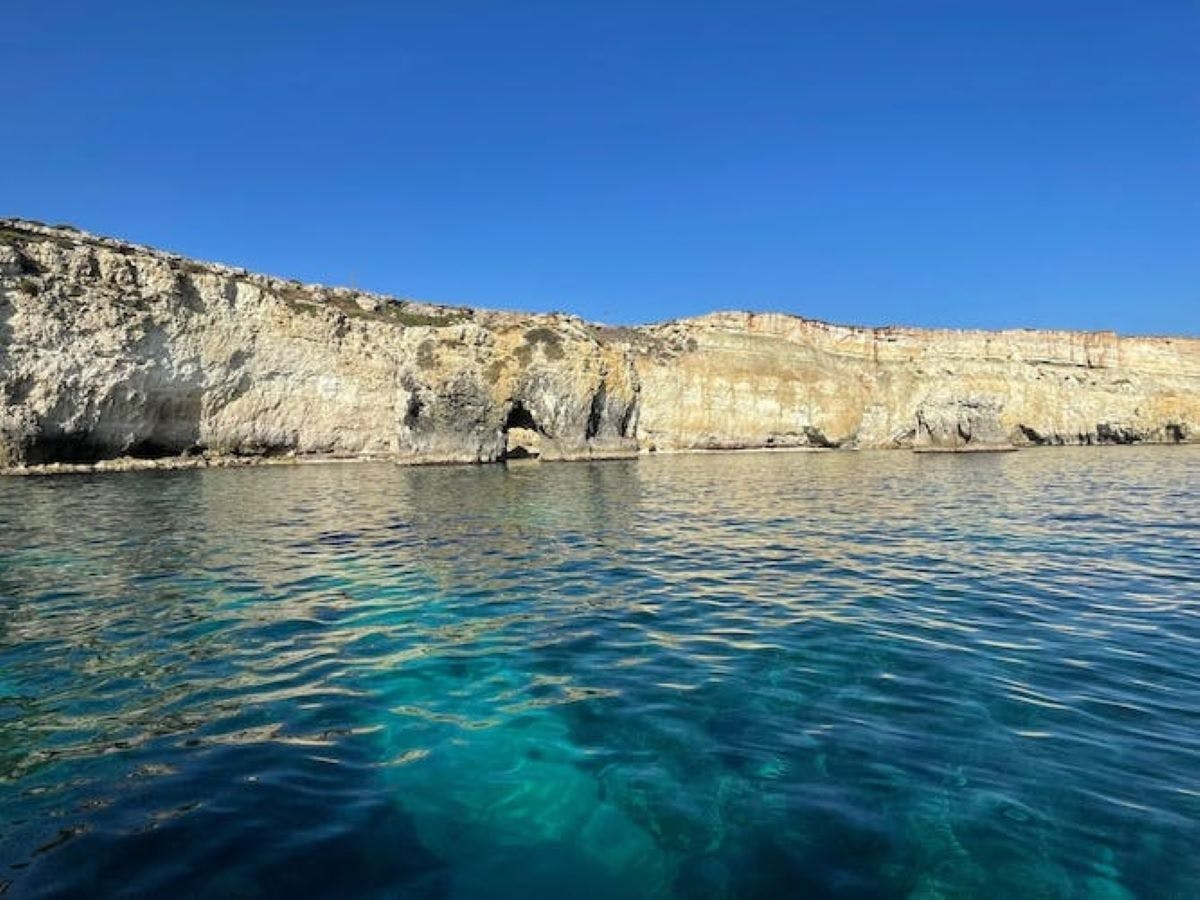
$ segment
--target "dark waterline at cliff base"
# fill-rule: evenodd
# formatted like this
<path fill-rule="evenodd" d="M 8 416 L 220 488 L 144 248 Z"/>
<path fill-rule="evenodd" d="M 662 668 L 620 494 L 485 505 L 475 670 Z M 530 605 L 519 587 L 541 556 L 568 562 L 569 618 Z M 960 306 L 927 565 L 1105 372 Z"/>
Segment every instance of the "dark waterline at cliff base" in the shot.
<path fill-rule="evenodd" d="M 0 884 L 11 896 L 746 897 L 1200 897 L 1200 449 L 1177 446 L 931 458 L 891 453 L 680 456 L 590 465 L 412 469 L 383 465 L 237 469 L 0 481 Z"/>

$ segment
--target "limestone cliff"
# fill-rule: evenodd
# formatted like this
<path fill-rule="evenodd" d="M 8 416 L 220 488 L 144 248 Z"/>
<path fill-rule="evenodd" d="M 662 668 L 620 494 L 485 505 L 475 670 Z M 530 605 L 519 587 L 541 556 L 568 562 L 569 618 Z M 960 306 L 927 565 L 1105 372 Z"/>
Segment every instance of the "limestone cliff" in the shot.
<path fill-rule="evenodd" d="M 1032 445 L 1194 441 L 1200 438 L 1200 340 L 1181 338 L 1122 338 L 1112 333 L 1017 331 L 1000 332 L 841 327 L 777 314 L 724 313 L 644 329 L 655 340 L 635 360 L 642 387 L 640 414 L 642 442 L 664 448 L 770 446 L 964 448 Z M 656 349 L 663 344 L 677 348 L 671 357 Z"/>
<path fill-rule="evenodd" d="M 510 455 L 540 455 L 543 459 L 598 458 L 654 450 L 742 447 L 974 447 L 1012 444 L 1197 440 L 1200 435 L 1200 340 L 1059 332 L 961 332 L 837 327 L 788 316 L 728 313 L 634 329 L 605 328 L 563 315 L 527 315 L 438 306 L 269 277 L 78 232 L 16 220 L 0 220 L 0 467 L 186 455 L 193 459 L 280 456 L 378 457 L 407 462 L 491 461 Z"/>

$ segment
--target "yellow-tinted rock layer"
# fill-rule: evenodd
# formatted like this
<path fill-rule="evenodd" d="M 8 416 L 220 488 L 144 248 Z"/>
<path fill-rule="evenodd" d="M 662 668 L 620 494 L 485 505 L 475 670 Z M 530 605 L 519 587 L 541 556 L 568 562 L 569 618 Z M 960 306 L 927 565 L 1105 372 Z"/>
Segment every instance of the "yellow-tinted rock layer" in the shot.
<path fill-rule="evenodd" d="M 779 314 L 724 313 L 640 328 L 608 328 L 563 315 L 528 315 L 439 306 L 264 276 L 58 227 L 0 219 L 0 468 L 55 464 L 61 469 L 120 459 L 384 458 L 405 462 L 475 462 L 502 459 L 511 446 L 534 447 L 540 459 L 604 458 L 651 450 L 769 447 L 897 447 L 967 449 L 1059 443 L 1179 442 L 1200 440 L 1200 341 L 1188 338 L 1122 338 L 1110 333 L 1012 331 L 991 332 L 839 327 Z"/>

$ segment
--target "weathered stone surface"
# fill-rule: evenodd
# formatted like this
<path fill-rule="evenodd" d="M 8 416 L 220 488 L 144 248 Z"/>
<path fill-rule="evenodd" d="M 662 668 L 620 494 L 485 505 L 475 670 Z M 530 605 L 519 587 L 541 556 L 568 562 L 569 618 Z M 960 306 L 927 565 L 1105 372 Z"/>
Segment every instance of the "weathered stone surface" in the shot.
<path fill-rule="evenodd" d="M 637 397 L 636 375 L 626 347 L 602 344 L 579 320 L 561 316 L 524 316 L 406 303 L 362 292 L 311 286 L 217 266 L 68 230 L 11 221 L 0 223 L 0 465 L 82 463 L 123 456 L 159 457 L 207 451 L 224 456 L 262 457 L 288 454 L 393 458 L 413 462 L 470 462 L 500 459 L 510 415 L 519 410 L 540 433 L 542 458 L 582 458 L 637 452 L 632 426 Z"/>
<path fill-rule="evenodd" d="M 149 458 L 190 466 L 269 458 L 383 458 L 406 462 L 495 461 L 517 446 L 544 459 L 606 458 L 638 451 L 752 447 L 900 447 L 962 449 L 1032 444 L 1200 440 L 1200 341 L 1186 338 L 1120 338 L 1108 333 L 935 331 L 838 327 L 789 316 L 724 313 L 636 329 L 590 326 L 575 317 L 526 315 L 437 306 L 268 277 L 62 228 L 0 219 L 0 469 L 35 465 L 136 467 Z"/>
<path fill-rule="evenodd" d="M 1200 340 L 1188 338 L 1120 338 L 1111 333 L 1012 331 L 995 332 L 841 327 L 778 314 L 722 313 L 645 329 L 635 362 L 642 385 L 639 435 L 644 445 L 665 449 L 774 446 L 975 449 L 1008 445 L 1195 441 L 1200 424 Z"/>

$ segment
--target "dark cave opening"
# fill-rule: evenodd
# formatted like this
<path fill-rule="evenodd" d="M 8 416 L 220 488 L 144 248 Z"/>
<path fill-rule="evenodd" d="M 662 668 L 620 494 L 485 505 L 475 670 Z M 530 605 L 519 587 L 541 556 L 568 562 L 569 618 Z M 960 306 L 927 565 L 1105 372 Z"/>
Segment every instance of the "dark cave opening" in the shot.
<path fill-rule="evenodd" d="M 591 440 L 597 436 L 603 421 L 607 391 L 605 385 L 601 384 L 593 397 L 586 427 L 585 438 Z"/>
<path fill-rule="evenodd" d="M 91 441 L 86 435 L 64 434 L 60 435 L 40 435 L 28 444 L 25 454 L 26 463 L 33 465 L 42 465 L 59 463 L 74 464 L 94 464 L 109 455 L 104 448 Z"/>
<path fill-rule="evenodd" d="M 406 409 L 404 420 L 404 424 L 409 427 L 415 426 L 423 413 L 425 408 L 425 403 L 419 397 L 414 394 L 409 400 Z"/>
<path fill-rule="evenodd" d="M 515 401 L 506 418 L 504 426 L 505 432 L 511 428 L 521 428 L 540 432 L 540 428 L 531 414 L 521 401 Z"/>
<path fill-rule="evenodd" d="M 540 440 L 544 432 L 526 406 L 520 401 L 514 401 L 502 427 L 505 439 L 501 458 L 505 460 L 538 459 L 541 454 Z"/>
<path fill-rule="evenodd" d="M 162 442 L 152 438 L 148 438 L 134 444 L 126 450 L 124 455 L 137 459 L 152 459 L 170 457 L 182 454 L 194 448 L 191 446 L 185 447 Z"/>

